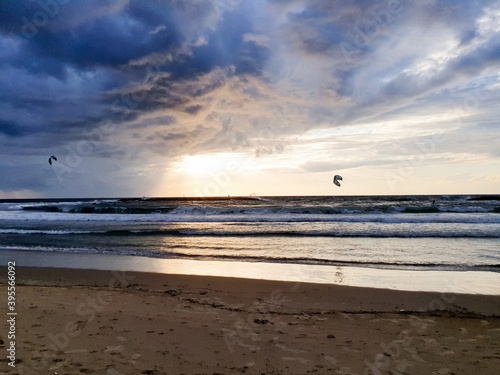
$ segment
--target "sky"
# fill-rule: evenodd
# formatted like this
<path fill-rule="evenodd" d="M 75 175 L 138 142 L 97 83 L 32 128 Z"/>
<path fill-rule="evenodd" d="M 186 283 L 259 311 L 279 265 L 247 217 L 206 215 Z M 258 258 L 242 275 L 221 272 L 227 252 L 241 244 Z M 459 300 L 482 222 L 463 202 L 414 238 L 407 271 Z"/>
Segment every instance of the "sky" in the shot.
<path fill-rule="evenodd" d="M 420 0 L 347 1 L 343 0 L 81 0 L 0 1 L 0 198 L 179 196 L 470 194 L 500 193 L 500 1 Z M 334 174 L 344 177 L 340 188 L 332 184 Z M 50 165 L 47 160 L 52 154 L 58 158 Z"/>

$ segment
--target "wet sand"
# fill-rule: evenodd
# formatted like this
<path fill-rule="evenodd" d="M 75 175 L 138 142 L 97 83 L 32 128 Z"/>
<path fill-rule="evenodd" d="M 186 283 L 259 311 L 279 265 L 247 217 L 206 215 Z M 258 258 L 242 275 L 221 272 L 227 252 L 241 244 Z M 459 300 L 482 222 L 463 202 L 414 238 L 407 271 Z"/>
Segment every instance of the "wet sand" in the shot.
<path fill-rule="evenodd" d="M 5 312 L 7 307 L 6 272 L 1 275 L 2 310 L 4 314 L 0 328 L 0 348 L 4 354 L 0 359 L 0 374 L 232 374 L 424 374 L 496 374 L 500 365 L 500 296 L 400 291 L 321 284 L 258 280 L 222 277 L 46 268 L 16 268 L 16 322 L 15 326 L 16 368 L 9 367 L 6 355 L 10 344 Z"/>

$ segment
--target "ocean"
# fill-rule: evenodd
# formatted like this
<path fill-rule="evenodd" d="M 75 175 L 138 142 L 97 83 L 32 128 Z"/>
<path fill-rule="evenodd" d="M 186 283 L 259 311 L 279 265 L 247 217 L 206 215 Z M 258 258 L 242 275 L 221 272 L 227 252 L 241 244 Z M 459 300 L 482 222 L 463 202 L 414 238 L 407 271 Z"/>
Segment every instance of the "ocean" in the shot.
<path fill-rule="evenodd" d="M 500 272 L 500 197 L 491 195 L 447 195 L 443 196 L 318 196 L 272 197 L 138 198 L 0 200 L 0 251 L 102 254 L 155 258 L 212 261 L 316 265 L 337 267 L 344 266 L 398 270 L 473 271 Z"/>

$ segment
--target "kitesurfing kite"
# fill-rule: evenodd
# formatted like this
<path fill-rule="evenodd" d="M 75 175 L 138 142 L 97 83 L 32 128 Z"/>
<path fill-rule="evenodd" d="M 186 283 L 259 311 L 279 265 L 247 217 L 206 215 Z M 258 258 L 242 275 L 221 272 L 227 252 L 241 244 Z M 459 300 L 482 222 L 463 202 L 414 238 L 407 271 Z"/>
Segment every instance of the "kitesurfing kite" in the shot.
<path fill-rule="evenodd" d="M 57 161 L 57 158 L 54 156 L 50 156 L 48 160 L 49 164 L 52 165 L 52 160 Z"/>
<path fill-rule="evenodd" d="M 333 179 L 333 183 L 337 186 L 340 187 L 341 185 L 339 181 L 343 180 L 341 176 L 339 175 L 335 175 Z"/>

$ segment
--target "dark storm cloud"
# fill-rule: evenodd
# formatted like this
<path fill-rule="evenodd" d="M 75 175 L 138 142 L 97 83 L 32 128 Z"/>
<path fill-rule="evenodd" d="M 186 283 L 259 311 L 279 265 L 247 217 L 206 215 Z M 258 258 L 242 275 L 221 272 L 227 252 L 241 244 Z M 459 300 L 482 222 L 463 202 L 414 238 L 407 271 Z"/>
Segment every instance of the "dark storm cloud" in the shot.
<path fill-rule="evenodd" d="M 65 31 L 60 33 L 40 32 L 40 35 L 32 40 L 30 52 L 49 62 L 55 60 L 62 64 L 69 64 L 83 69 L 97 66 L 118 67 L 131 61 L 155 51 L 164 51 L 177 46 L 178 42 L 175 30 L 165 33 L 149 34 L 150 26 L 131 21 L 122 26 L 123 21 L 120 17 L 116 19 L 109 18 L 96 21 L 92 24 L 80 27 L 76 32 Z"/>
<path fill-rule="evenodd" d="M 493 26 L 495 20 L 484 21 L 495 1 L 474 1 L 430 0 L 423 3 L 404 0 L 367 1 L 317 0 L 223 0 L 219 1 L 201 0 L 88 0 L 0 1 L 0 152 L 29 156 L 72 152 L 81 144 L 92 144 L 90 157 L 106 159 L 128 158 L 137 160 L 153 153 L 159 157 L 212 152 L 237 151 L 263 158 L 289 152 L 289 140 L 315 128 L 349 127 L 351 122 L 400 116 L 426 103 L 445 103 L 452 95 L 467 97 L 461 90 L 492 82 L 477 79 L 497 65 L 500 54 L 499 34 Z M 318 172 L 329 166 L 316 161 L 303 165 L 304 170 Z M 15 188 L 34 189 L 17 182 Z M 357 161 L 345 166 L 355 167 L 364 163 Z"/>
<path fill-rule="evenodd" d="M 12 52 L 7 55 L 0 55 L 0 66 L 14 73 L 10 80 L 14 89 L 1 88 L 10 108 L 14 108 L 37 115 L 36 121 L 21 115 L 16 123 L 5 120 L 0 132 L 12 137 L 38 133 L 43 130 L 59 134 L 50 144 L 57 143 L 58 138 L 71 140 L 79 137 L 83 131 L 93 129 L 105 120 L 124 123 L 136 120 L 142 115 L 156 110 L 175 109 L 195 115 L 204 107 L 191 99 L 211 92 L 225 84 L 224 78 L 196 84 L 196 77 L 221 67 L 234 66 L 237 74 L 259 74 L 266 56 L 266 48 L 243 42 L 242 34 L 251 31 L 251 23 L 239 13 L 245 9 L 229 8 L 223 18 L 211 1 L 143 1 L 69 2 L 49 0 L 41 1 L 1 2 L 0 7 L 0 33 L 11 38 Z M 13 82 L 20 82 L 27 87 L 30 80 L 39 82 L 38 87 L 51 95 L 51 99 L 40 98 L 43 94 L 19 90 Z M 63 107 L 79 106 L 73 113 L 65 113 Z M 52 77 L 60 84 L 52 84 Z M 214 18 L 209 22 L 204 20 Z"/>
<path fill-rule="evenodd" d="M 164 62 L 162 68 L 177 77 L 182 77 L 212 70 L 216 66 L 234 65 L 240 72 L 255 72 L 262 67 L 261 61 L 265 56 L 265 49 L 246 43 L 242 40 L 242 34 L 251 30 L 251 23 L 237 11 L 227 13 L 217 24 L 217 31 L 207 27 L 204 31 L 202 20 L 210 16 L 216 11 L 212 2 L 206 1 L 181 1 L 149 2 L 131 1 L 120 12 L 108 14 L 104 17 L 97 16 L 70 28 L 65 17 L 71 11 L 73 4 L 61 5 L 59 14 L 48 20 L 46 26 L 37 28 L 37 33 L 30 38 L 23 34 L 20 22 L 24 22 L 37 12 L 43 12 L 43 8 L 37 9 L 37 5 L 30 2 L 15 6 L 7 2 L 2 3 L 4 17 L 8 16 L 10 21 L 3 25 L 2 30 L 10 35 L 25 37 L 27 43 L 20 44 L 20 51 L 15 58 L 3 62 L 27 69 L 35 74 L 43 72 L 62 79 L 68 66 L 85 70 L 101 67 L 120 69 L 134 61 L 155 54 L 177 53 L 185 43 L 193 42 L 190 38 L 197 34 L 204 35 L 206 42 L 191 48 L 181 61 Z M 186 30 L 182 23 L 195 23 L 200 22 L 200 30 Z M 93 3 L 84 11 L 99 15 L 98 9 L 89 9 L 91 5 L 97 8 L 102 7 L 106 4 Z"/>
<path fill-rule="evenodd" d="M 9 121 L 6 121 L 0 120 L 0 134 L 3 134 L 10 137 L 19 137 L 23 135 L 24 133 L 23 129 L 17 123 Z"/>
<path fill-rule="evenodd" d="M 43 72 L 61 79 L 65 78 L 65 72 L 68 67 L 73 67 L 77 69 L 92 69 L 100 66 L 104 67 L 117 68 L 133 60 L 149 54 L 153 52 L 168 51 L 179 46 L 180 40 L 174 23 L 169 18 L 167 12 L 162 22 L 169 26 L 157 33 L 151 33 L 155 24 L 143 23 L 144 19 L 135 18 L 133 13 L 120 13 L 91 20 L 71 29 L 55 29 L 48 27 L 39 28 L 31 38 L 25 38 L 26 42 L 21 44 L 21 50 L 17 57 L 8 62 L 17 67 L 21 66 L 35 74 Z M 26 19 L 26 9 L 20 8 L 17 16 L 13 14 L 14 19 Z M 57 23 L 60 17 L 49 21 L 49 23 Z M 21 30 L 20 36 L 26 37 Z"/>

